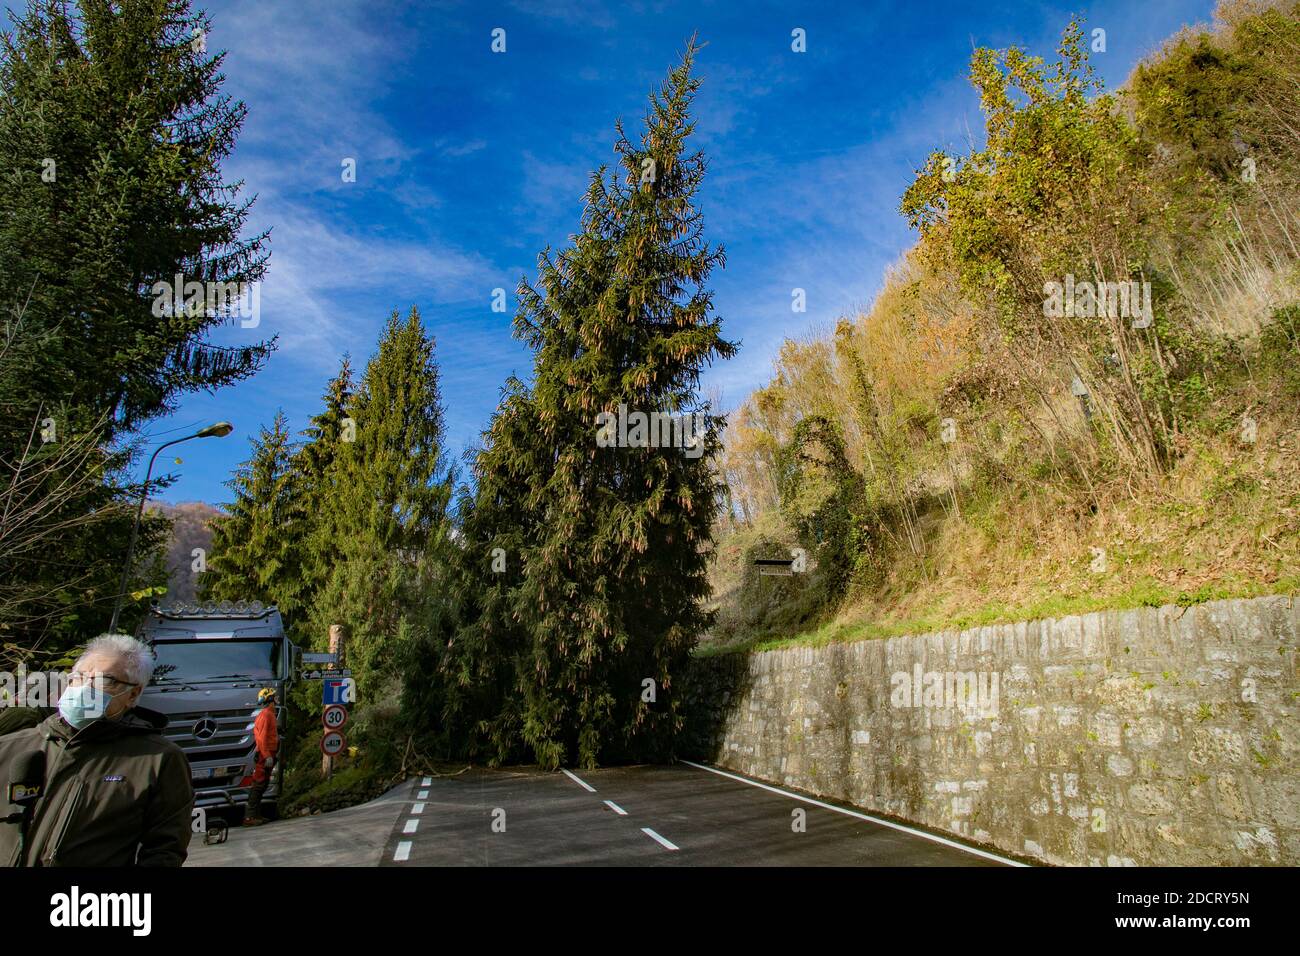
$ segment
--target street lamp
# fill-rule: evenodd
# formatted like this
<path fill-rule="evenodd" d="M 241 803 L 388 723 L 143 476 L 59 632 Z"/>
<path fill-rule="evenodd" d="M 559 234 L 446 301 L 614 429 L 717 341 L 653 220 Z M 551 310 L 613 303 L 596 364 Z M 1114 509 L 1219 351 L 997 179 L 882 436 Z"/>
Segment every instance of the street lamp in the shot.
<path fill-rule="evenodd" d="M 155 450 L 149 462 L 136 515 L 134 521 L 127 554 L 109 628 L 109 633 L 115 633 L 127 585 L 129 572 L 138 535 L 138 529 L 146 502 L 149 483 L 153 466 L 159 453 L 166 448 L 195 438 L 224 437 L 233 432 L 233 424 L 223 421 L 207 426 L 193 434 L 164 443 Z"/>

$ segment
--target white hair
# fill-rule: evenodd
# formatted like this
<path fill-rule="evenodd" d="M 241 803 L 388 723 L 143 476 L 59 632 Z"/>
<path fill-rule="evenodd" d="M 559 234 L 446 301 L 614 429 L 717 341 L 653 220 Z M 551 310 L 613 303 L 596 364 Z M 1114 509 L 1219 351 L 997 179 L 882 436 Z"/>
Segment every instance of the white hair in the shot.
<path fill-rule="evenodd" d="M 149 646 L 133 637 L 125 634 L 104 634 L 90 641 L 82 653 L 82 658 L 94 652 L 122 659 L 126 680 L 143 687 L 151 678 L 155 665 L 154 654 Z"/>

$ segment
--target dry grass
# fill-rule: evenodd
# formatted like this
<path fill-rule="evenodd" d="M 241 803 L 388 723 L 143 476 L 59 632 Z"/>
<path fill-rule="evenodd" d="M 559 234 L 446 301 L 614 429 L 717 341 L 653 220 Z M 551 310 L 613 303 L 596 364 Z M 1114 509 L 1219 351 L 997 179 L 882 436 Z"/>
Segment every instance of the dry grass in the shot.
<path fill-rule="evenodd" d="M 943 515 L 930 537 L 927 564 L 899 562 L 881 591 L 856 597 L 827 627 L 759 647 L 892 636 L 1114 608 L 1200 601 L 1300 591 L 1300 429 L 1279 419 L 1261 420 L 1254 445 L 1242 444 L 1236 431 L 1200 440 L 1162 485 L 1134 494 L 1123 484 L 1103 488 L 1096 512 L 1078 507 L 1078 497 L 1046 485 L 1011 496 L 965 503 L 961 515 Z"/>
<path fill-rule="evenodd" d="M 818 517 L 817 502 L 777 500 L 778 453 L 802 417 L 822 415 L 842 434 L 850 467 L 870 492 L 871 504 L 855 514 L 873 536 L 855 570 L 867 569 L 830 624 L 782 642 L 845 640 L 1124 607 L 1296 591 L 1300 576 L 1300 381 L 1294 307 L 1300 299 L 1300 98 L 1300 45 L 1284 17 L 1300 16 L 1295 0 L 1237 0 L 1220 7 L 1212 41 L 1229 53 L 1248 50 L 1260 67 L 1253 89 L 1239 93 L 1232 151 L 1203 136 L 1189 162 L 1182 127 L 1163 127 L 1159 108 L 1147 133 L 1167 148 L 1136 176 L 1099 154 L 1102 179 L 1079 192 L 1062 187 L 1089 230 L 1075 248 L 1044 221 L 1041 236 L 1007 251 L 1003 264 L 1024 294 L 1007 322 L 990 289 L 959 294 L 947 224 L 931 229 L 892 271 L 871 309 L 838 325 L 833 339 L 786 343 L 772 382 L 746 402 L 726 443 L 726 480 L 754 526 L 721 541 L 713 577 L 724 616 L 754 624 L 751 636 L 732 626 L 704 649 L 743 646 L 780 631 L 746 609 L 785 611 L 796 605 L 788 592 L 738 582 L 743 546 L 774 509 Z M 1131 276 L 1137 261 L 1158 289 L 1156 328 L 1142 334 L 1120 322 L 1043 322 L 1037 292 L 1063 261 L 1092 276 Z M 1188 103 L 1233 85 L 1200 61 L 1174 61 L 1155 101 L 1189 88 Z M 965 210 L 988 227 L 1005 226 L 998 208 Z M 1288 341 L 1264 348 L 1289 310 Z M 1259 422 L 1253 443 L 1240 438 L 1244 414 Z M 1157 60 L 1196 40 L 1189 33 L 1173 41 Z M 1075 395 L 1076 379 L 1086 390 L 1086 408 Z M 1250 21 L 1268 7 L 1285 13 Z"/>

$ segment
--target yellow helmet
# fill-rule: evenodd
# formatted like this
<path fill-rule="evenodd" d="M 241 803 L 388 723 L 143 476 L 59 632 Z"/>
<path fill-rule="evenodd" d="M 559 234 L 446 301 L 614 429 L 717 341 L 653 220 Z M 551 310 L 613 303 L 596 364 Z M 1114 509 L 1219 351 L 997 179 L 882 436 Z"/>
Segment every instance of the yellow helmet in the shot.
<path fill-rule="evenodd" d="M 259 691 L 258 698 L 258 703 L 263 703 L 269 699 L 275 697 L 276 693 L 275 689 L 272 687 L 265 687 Z"/>

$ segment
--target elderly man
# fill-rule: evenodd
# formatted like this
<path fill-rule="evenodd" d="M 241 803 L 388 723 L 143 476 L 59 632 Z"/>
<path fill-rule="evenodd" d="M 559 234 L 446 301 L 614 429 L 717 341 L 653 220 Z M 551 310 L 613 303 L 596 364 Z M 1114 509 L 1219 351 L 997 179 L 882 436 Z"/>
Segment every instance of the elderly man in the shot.
<path fill-rule="evenodd" d="M 167 719 L 136 704 L 153 671 L 153 655 L 146 645 L 126 635 L 106 635 L 91 641 L 75 665 L 57 711 L 36 726 L 0 737 L 0 812 L 9 814 L 0 821 L 0 866 L 180 866 L 186 858 L 190 838 L 193 794 L 188 761 L 180 748 L 160 736 Z M 24 823 L 18 807 L 8 804 L 14 774 L 38 752 L 44 753 L 43 786 Z"/>

